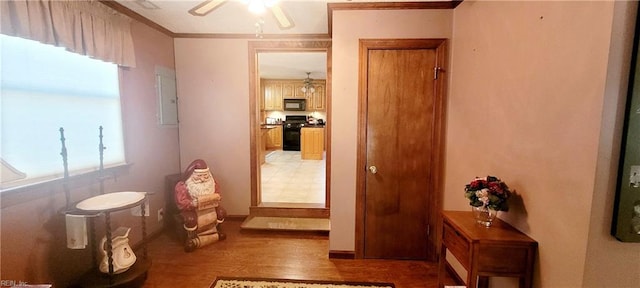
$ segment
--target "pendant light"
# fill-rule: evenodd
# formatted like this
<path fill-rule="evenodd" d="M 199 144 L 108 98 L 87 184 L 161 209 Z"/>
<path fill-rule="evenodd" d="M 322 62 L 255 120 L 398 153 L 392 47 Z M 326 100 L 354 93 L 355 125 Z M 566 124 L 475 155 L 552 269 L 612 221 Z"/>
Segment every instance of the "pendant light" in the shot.
<path fill-rule="evenodd" d="M 312 72 L 306 72 L 307 74 L 307 78 L 303 80 L 304 85 L 301 89 L 303 93 L 314 93 L 315 91 L 315 89 L 313 85 L 312 84 L 313 79 L 310 78 L 310 73 Z"/>

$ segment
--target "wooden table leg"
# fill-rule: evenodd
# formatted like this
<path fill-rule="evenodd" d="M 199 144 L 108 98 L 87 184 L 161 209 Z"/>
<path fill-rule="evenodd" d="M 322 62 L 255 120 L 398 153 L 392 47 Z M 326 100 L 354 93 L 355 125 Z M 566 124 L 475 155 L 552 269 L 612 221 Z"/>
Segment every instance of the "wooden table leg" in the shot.
<path fill-rule="evenodd" d="M 522 288 L 531 288 L 532 286 L 532 280 L 530 275 L 528 275 L 519 278 L 519 287 Z"/>
<path fill-rule="evenodd" d="M 478 278 L 476 273 L 474 273 L 473 268 L 468 271 L 467 280 L 467 287 L 470 288 L 477 288 Z"/>
<path fill-rule="evenodd" d="M 438 279 L 438 288 L 443 288 L 444 286 L 443 279 L 444 281 L 446 270 L 445 266 L 446 262 L 446 248 L 443 243 L 441 246 L 441 250 L 439 262 Z"/>
<path fill-rule="evenodd" d="M 489 277 L 483 276 L 479 276 L 478 279 L 478 288 L 487 288 L 488 286 L 489 281 Z"/>

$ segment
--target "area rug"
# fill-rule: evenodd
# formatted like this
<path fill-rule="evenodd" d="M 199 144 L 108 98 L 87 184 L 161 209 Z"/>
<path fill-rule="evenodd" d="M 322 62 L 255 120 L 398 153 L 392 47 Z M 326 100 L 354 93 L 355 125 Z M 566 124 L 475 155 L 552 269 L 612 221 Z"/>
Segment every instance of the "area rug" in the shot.
<path fill-rule="evenodd" d="M 394 284 L 390 283 L 358 282 L 330 281 L 308 280 L 271 279 L 265 278 L 249 278 L 227 277 L 218 277 L 210 287 L 211 288 L 355 288 L 359 287 L 368 288 L 395 288 Z"/>

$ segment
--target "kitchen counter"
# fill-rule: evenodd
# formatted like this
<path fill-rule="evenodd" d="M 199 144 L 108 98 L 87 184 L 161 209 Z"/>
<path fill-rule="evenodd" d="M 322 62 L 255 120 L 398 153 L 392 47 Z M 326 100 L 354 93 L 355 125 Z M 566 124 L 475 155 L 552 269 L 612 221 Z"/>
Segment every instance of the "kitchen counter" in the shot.
<path fill-rule="evenodd" d="M 302 128 L 324 128 L 325 126 L 325 124 L 304 124 L 306 125 Z"/>
<path fill-rule="evenodd" d="M 285 124 L 283 123 L 279 124 L 260 124 L 260 128 L 263 129 L 271 129 L 283 126 Z M 305 124 L 303 128 L 323 128 L 327 125 L 325 124 Z"/>
<path fill-rule="evenodd" d="M 268 131 L 271 129 L 267 128 L 261 127 L 260 133 L 260 137 L 258 143 L 258 147 L 257 147 L 259 152 L 260 164 L 264 164 L 266 160 L 266 148 L 268 136 Z"/>
<path fill-rule="evenodd" d="M 260 148 L 265 150 L 280 149 L 282 148 L 283 137 L 282 133 L 283 129 L 283 125 L 279 124 L 261 124 L 260 129 L 261 139 L 262 143 L 260 144 Z"/>
<path fill-rule="evenodd" d="M 301 129 L 301 158 L 304 160 L 323 160 L 324 144 L 325 140 L 324 131 L 324 126 L 316 125 L 311 125 L 305 126 Z"/>
<path fill-rule="evenodd" d="M 282 124 L 261 124 L 260 127 L 262 129 L 272 129 L 282 126 Z"/>

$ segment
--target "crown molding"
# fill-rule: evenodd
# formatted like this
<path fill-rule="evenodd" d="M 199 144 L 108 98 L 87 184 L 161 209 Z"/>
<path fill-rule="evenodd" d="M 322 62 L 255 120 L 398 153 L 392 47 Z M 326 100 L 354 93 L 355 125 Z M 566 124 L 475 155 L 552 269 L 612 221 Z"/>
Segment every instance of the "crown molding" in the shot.
<path fill-rule="evenodd" d="M 251 39 L 253 40 L 268 39 L 301 40 L 305 39 L 318 40 L 330 40 L 329 34 L 261 34 L 257 37 L 256 34 L 227 33 L 174 33 L 174 38 L 194 38 L 198 39 L 203 38 L 228 39 Z"/>
<path fill-rule="evenodd" d="M 225 39 L 312 39 L 316 40 L 323 39 L 331 39 L 332 35 L 332 19 L 334 11 L 345 10 L 393 10 L 416 9 L 454 9 L 465 0 L 440 1 L 418 2 L 368 2 L 346 3 L 327 3 L 328 33 L 324 34 L 263 34 L 258 37 L 254 34 L 224 33 L 177 33 L 173 32 L 153 21 L 124 6 L 113 0 L 99 0 L 99 2 L 168 36 L 174 38 L 202 38 Z"/>
<path fill-rule="evenodd" d="M 175 37 L 175 33 L 158 24 L 126 7 L 112 0 L 99 0 L 99 2 L 123 14 L 128 16 L 133 19 L 138 21 L 164 34 L 173 38 Z"/>

